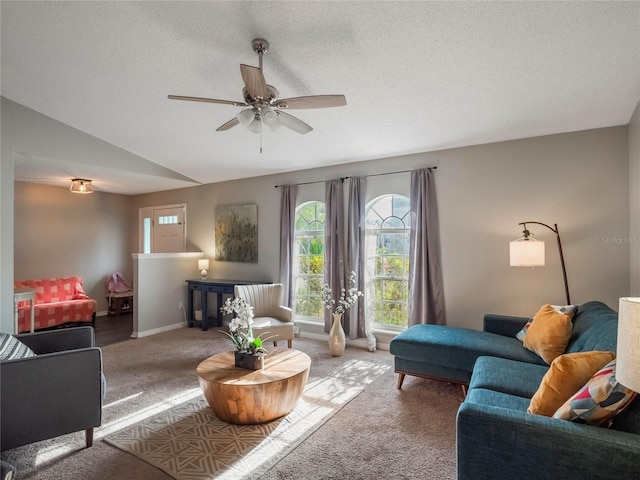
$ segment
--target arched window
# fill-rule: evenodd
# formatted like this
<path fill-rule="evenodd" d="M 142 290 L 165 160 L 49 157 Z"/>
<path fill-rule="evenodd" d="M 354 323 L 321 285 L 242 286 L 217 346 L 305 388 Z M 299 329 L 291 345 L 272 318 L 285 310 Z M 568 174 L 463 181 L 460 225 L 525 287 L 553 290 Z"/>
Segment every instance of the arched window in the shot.
<path fill-rule="evenodd" d="M 296 210 L 295 230 L 296 254 L 294 265 L 296 290 L 295 295 L 295 314 L 298 319 L 300 317 L 315 321 L 321 321 L 324 317 L 322 292 L 324 283 L 325 224 L 325 203 L 317 201 L 301 204 Z"/>
<path fill-rule="evenodd" d="M 398 195 L 386 195 L 373 200 L 367 208 L 366 220 L 367 291 L 369 299 L 367 303 L 367 317 L 372 319 L 376 327 L 406 327 L 408 323 L 408 283 L 409 261 L 410 209 L 409 198 Z"/>

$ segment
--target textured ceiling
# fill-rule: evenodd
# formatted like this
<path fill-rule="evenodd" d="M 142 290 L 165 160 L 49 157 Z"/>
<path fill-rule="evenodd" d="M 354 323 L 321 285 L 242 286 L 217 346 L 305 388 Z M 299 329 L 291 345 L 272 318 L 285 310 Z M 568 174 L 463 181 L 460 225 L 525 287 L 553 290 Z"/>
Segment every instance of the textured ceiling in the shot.
<path fill-rule="evenodd" d="M 640 97 L 640 2 L 97 2 L 1 2 L 1 95 L 195 181 L 205 183 L 476 144 L 617 125 L 627 124 Z M 267 128 L 262 137 L 263 151 L 260 155 L 260 137 L 239 126 L 223 133 L 214 130 L 240 112 L 240 107 L 168 100 L 168 94 L 242 100 L 239 63 L 258 65 L 250 40 L 264 36 L 272 46 L 264 61 L 265 79 L 279 90 L 281 98 L 316 94 L 345 94 L 347 107 L 290 111 L 315 129 L 305 136 L 283 128 L 273 133 Z M 119 193 L 135 193 L 181 187 L 174 179 L 151 177 L 145 183 L 136 174 L 129 183 L 121 170 L 93 166 L 85 168 L 101 191 L 115 191 L 109 185 L 120 185 Z M 65 176 L 57 158 L 32 158 L 29 151 L 16 158 L 16 180 L 36 168 L 55 185 Z"/>

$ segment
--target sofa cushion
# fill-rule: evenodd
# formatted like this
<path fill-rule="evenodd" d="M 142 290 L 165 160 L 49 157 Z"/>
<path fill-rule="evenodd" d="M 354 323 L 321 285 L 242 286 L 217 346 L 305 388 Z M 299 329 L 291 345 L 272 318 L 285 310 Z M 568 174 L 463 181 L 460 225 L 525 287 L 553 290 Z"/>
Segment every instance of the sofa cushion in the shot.
<path fill-rule="evenodd" d="M 510 360 L 502 358 L 486 356 L 477 358 L 469 386 L 469 390 L 480 388 L 496 391 L 525 398 L 529 401 L 548 369 L 546 366 Z"/>
<path fill-rule="evenodd" d="M 9 360 L 21 358 L 35 357 L 36 355 L 30 348 L 12 335 L 4 333 L 0 333 L 0 360 Z"/>
<path fill-rule="evenodd" d="M 578 352 L 559 356 L 554 359 L 549 369 L 543 378 L 538 389 L 531 399 L 528 411 L 530 413 L 548 416 L 552 416 L 563 404 L 569 398 L 581 387 L 585 385 L 593 375 L 608 363 L 616 357 L 612 352 L 592 351 L 594 352 Z"/>
<path fill-rule="evenodd" d="M 629 406 L 613 418 L 610 428 L 616 430 L 640 435 L 640 401 L 637 400 L 632 402 Z"/>
<path fill-rule="evenodd" d="M 528 329 L 524 339 L 524 346 L 539 355 L 547 364 L 551 364 L 554 358 L 560 355 L 564 352 L 571 337 L 572 327 L 571 320 L 569 315 L 555 311 L 551 305 L 544 305 L 536 314 L 531 324 Z"/>
<path fill-rule="evenodd" d="M 592 301 L 579 306 L 572 322 L 573 326 L 571 339 L 565 353 L 570 353 L 580 351 L 616 351 L 617 343 L 617 322 L 618 316 L 616 312 L 603 303 L 596 301 Z"/>
<path fill-rule="evenodd" d="M 481 388 L 474 388 L 469 390 L 468 394 L 463 402 L 474 403 L 485 406 L 498 407 L 522 412 L 526 412 L 529 400 L 526 398 L 502 392 Z"/>
<path fill-rule="evenodd" d="M 608 426 L 611 420 L 634 400 L 637 394 L 631 390 L 617 382 L 615 378 L 615 371 L 616 361 L 613 360 L 600 370 L 576 393 L 563 404 L 554 414 L 554 418 L 567 420 L 578 423 L 584 423 L 596 426 L 604 425 Z"/>

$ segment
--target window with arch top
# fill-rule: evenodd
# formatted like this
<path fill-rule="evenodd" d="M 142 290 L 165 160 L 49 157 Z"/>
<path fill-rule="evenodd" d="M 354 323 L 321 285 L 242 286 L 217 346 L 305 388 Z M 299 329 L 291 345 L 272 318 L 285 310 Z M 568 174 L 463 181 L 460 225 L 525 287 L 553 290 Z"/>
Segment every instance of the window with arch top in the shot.
<path fill-rule="evenodd" d="M 318 322 L 322 322 L 324 317 L 323 291 L 324 279 L 325 225 L 325 203 L 318 201 L 310 201 L 302 204 L 296 208 L 295 223 L 295 257 L 294 262 L 295 288 L 295 313 L 296 317 Z"/>
<path fill-rule="evenodd" d="M 410 217 L 410 201 L 408 197 L 397 195 L 387 195 L 374 199 L 366 209 L 366 243 L 365 250 L 367 262 L 366 267 L 367 277 L 366 281 L 368 298 L 366 315 L 373 321 L 374 327 L 391 328 L 402 328 L 408 326 L 408 292 Z"/>

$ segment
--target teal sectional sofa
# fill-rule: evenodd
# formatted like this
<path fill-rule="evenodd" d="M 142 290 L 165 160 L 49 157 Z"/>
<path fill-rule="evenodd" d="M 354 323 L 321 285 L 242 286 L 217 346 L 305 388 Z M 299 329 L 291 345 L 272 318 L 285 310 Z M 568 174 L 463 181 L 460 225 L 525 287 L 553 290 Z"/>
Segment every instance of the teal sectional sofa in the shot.
<path fill-rule="evenodd" d="M 399 375 L 398 388 L 406 374 L 458 383 L 469 389 L 457 415 L 457 471 L 459 480 L 528 479 L 625 479 L 640 478 L 640 399 L 634 402 L 614 420 L 610 428 L 596 427 L 527 413 L 527 408 L 549 366 L 537 355 L 527 350 L 515 336 L 528 318 L 486 315 L 484 321 L 484 331 L 429 325 L 413 326 L 393 339 L 389 350 L 395 357 L 395 368 Z M 596 350 L 616 351 L 617 337 L 617 313 L 602 303 L 594 301 L 579 306 L 573 319 L 572 337 L 566 349 L 567 353 Z"/>

